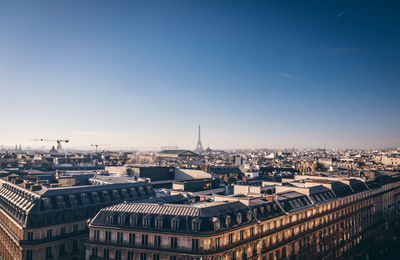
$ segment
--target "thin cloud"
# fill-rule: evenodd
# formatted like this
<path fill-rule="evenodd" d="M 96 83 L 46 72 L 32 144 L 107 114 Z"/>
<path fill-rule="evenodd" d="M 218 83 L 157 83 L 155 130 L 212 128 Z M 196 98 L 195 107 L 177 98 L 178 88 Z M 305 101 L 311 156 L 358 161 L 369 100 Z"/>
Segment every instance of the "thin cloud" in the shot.
<path fill-rule="evenodd" d="M 287 73 L 279 72 L 275 72 L 282 77 L 296 80 L 299 80 L 299 78 L 293 75 Z"/>
<path fill-rule="evenodd" d="M 322 46 L 319 50 L 322 54 L 331 55 L 336 55 L 351 54 L 360 52 L 360 50 L 356 48 L 346 47 L 339 47 Z"/>
<path fill-rule="evenodd" d="M 346 11 L 343 11 L 335 16 L 338 18 L 340 18 L 345 12 Z"/>

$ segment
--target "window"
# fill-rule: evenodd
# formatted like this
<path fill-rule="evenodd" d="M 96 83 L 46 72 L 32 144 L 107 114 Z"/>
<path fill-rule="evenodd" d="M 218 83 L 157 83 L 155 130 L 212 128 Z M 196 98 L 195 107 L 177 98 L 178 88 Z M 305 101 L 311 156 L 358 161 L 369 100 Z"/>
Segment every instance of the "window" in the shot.
<path fill-rule="evenodd" d="M 244 230 L 241 230 L 240 233 L 240 240 L 243 240 L 244 238 Z"/>
<path fill-rule="evenodd" d="M 242 214 L 240 213 L 238 213 L 236 217 L 236 220 L 238 224 L 241 224 L 242 220 Z"/>
<path fill-rule="evenodd" d="M 33 256 L 32 258 L 33 253 L 32 255 L 32 250 L 26 250 L 26 260 L 32 260 Z"/>
<path fill-rule="evenodd" d="M 128 251 L 127 257 L 128 256 L 127 260 L 134 260 L 134 252 L 132 251 Z"/>
<path fill-rule="evenodd" d="M 33 232 L 28 232 L 27 235 L 27 240 L 33 240 Z"/>
<path fill-rule="evenodd" d="M 47 231 L 47 237 L 48 239 L 52 238 L 52 230 L 50 229 L 48 230 Z"/>
<path fill-rule="evenodd" d="M 170 258 L 168 259 L 172 260 L 176 260 L 176 256 L 170 256 Z"/>
<path fill-rule="evenodd" d="M 125 223 L 125 215 L 122 215 L 118 217 L 118 221 L 119 225 L 124 225 Z"/>
<path fill-rule="evenodd" d="M 92 256 L 97 257 L 98 256 L 98 252 L 97 247 L 93 247 L 92 250 Z"/>
<path fill-rule="evenodd" d="M 162 216 L 158 216 L 155 221 L 155 225 L 157 229 L 158 227 L 160 230 L 163 226 L 163 218 Z"/>
<path fill-rule="evenodd" d="M 111 231 L 106 231 L 105 234 L 105 241 L 106 241 L 110 242 L 111 240 Z"/>
<path fill-rule="evenodd" d="M 147 258 L 147 254 L 145 253 L 140 253 L 140 260 L 146 260 Z"/>
<path fill-rule="evenodd" d="M 129 219 L 130 223 L 130 227 L 131 226 L 133 227 L 138 225 L 138 216 L 136 215 L 132 215 Z"/>
<path fill-rule="evenodd" d="M 215 232 L 216 231 L 220 229 L 220 222 L 218 218 L 216 217 L 213 218 L 214 228 Z"/>
<path fill-rule="evenodd" d="M 250 236 L 254 236 L 254 227 L 251 227 L 250 230 Z"/>
<path fill-rule="evenodd" d="M 121 260 L 121 251 L 120 250 L 116 250 L 115 255 L 115 259 L 117 260 Z"/>
<path fill-rule="evenodd" d="M 216 238 L 216 247 L 217 249 L 220 248 L 220 237 Z"/>
<path fill-rule="evenodd" d="M 199 248 L 199 240 L 197 239 L 192 239 L 192 249 L 193 251 L 197 251 Z"/>
<path fill-rule="evenodd" d="M 200 226 L 201 220 L 198 218 L 197 218 L 193 220 L 192 223 L 192 231 L 200 231 Z"/>
<path fill-rule="evenodd" d="M 148 235 L 142 235 L 142 246 L 147 246 L 148 244 Z"/>
<path fill-rule="evenodd" d="M 107 218 L 108 225 L 109 224 L 113 224 L 114 223 L 114 219 L 113 215 L 109 215 Z"/>
<path fill-rule="evenodd" d="M 161 236 L 156 235 L 154 239 L 154 246 L 158 248 L 161 247 Z"/>
<path fill-rule="evenodd" d="M 61 244 L 60 243 L 59 250 L 59 255 L 64 255 L 66 253 L 65 250 L 65 243 Z"/>
<path fill-rule="evenodd" d="M 73 227 L 73 232 L 78 232 L 78 224 L 74 224 Z"/>
<path fill-rule="evenodd" d="M 143 227 L 149 227 L 150 225 L 150 218 L 152 218 L 148 215 L 147 214 L 144 218 L 143 216 L 143 223 L 142 221 Z"/>
<path fill-rule="evenodd" d="M 171 219 L 171 229 L 174 230 L 178 229 L 179 227 L 179 218 L 177 217 L 175 217 Z"/>
<path fill-rule="evenodd" d="M 225 220 L 226 227 L 229 227 L 231 224 L 231 217 L 228 215 Z"/>
<path fill-rule="evenodd" d="M 100 236 L 98 235 L 100 235 L 99 232 L 100 234 L 99 230 L 94 230 L 94 240 L 97 241 L 98 241 Z"/>
<path fill-rule="evenodd" d="M 135 243 L 135 234 L 134 233 L 130 233 L 129 236 L 129 244 L 134 245 Z"/>
<path fill-rule="evenodd" d="M 48 247 L 46 247 L 46 258 L 51 258 L 52 256 L 52 247 L 50 246 Z"/>
<path fill-rule="evenodd" d="M 63 236 L 66 234 L 66 228 L 65 227 L 61 227 L 60 230 L 60 235 Z"/>
<path fill-rule="evenodd" d="M 175 237 L 171 237 L 170 240 L 170 247 L 174 249 L 177 248 L 177 238 Z"/>
<path fill-rule="evenodd" d="M 153 254 L 153 260 L 159 260 L 160 259 L 160 255 L 158 254 Z"/>
<path fill-rule="evenodd" d="M 118 243 L 122 243 L 123 241 L 123 233 L 121 232 L 117 232 L 117 241 Z"/>
<path fill-rule="evenodd" d="M 231 254 L 231 258 L 232 260 L 236 260 L 236 253 L 234 250 Z"/>
<path fill-rule="evenodd" d="M 251 221 L 252 219 L 252 212 L 249 210 L 247 213 L 247 221 Z"/>
<path fill-rule="evenodd" d="M 104 248 L 104 253 L 103 258 L 105 259 L 109 259 L 109 250 L 107 247 L 105 250 Z"/>
<path fill-rule="evenodd" d="M 233 233 L 229 234 L 229 244 L 232 244 L 233 242 Z"/>
<path fill-rule="evenodd" d="M 78 245 L 78 241 L 76 240 L 73 241 L 72 251 L 74 252 L 79 250 Z"/>

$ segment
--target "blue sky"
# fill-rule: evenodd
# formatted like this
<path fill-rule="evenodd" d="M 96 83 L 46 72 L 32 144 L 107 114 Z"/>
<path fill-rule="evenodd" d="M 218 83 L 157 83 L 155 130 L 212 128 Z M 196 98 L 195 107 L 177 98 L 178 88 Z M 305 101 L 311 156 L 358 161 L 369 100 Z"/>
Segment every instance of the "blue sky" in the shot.
<path fill-rule="evenodd" d="M 177 145 L 184 148 L 195 148 L 198 124 L 202 125 L 203 144 L 212 148 L 239 148 L 318 147 L 393 147 L 400 146 L 400 49 L 400 5 L 394 1 L 188 1 L 0 1 L 0 121 L 0 144 L 20 144 L 33 145 L 30 138 L 71 138 L 70 146 L 84 146 L 93 143 L 108 144 L 115 147 L 157 148 L 163 145 Z"/>

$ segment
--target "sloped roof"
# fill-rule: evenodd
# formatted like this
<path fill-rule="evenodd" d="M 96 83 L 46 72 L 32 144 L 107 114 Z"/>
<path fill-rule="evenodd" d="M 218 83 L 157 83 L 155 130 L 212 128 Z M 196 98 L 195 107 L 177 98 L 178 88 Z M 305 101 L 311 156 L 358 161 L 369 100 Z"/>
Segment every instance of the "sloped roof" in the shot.
<path fill-rule="evenodd" d="M 238 201 L 226 203 L 227 202 L 203 202 L 197 203 L 190 205 L 167 204 L 147 203 L 123 203 L 116 205 L 111 206 L 104 209 L 101 211 L 120 212 L 136 213 L 147 214 L 156 214 L 176 216 L 206 217 L 210 217 L 218 215 L 229 213 L 243 209 L 248 207 Z"/>

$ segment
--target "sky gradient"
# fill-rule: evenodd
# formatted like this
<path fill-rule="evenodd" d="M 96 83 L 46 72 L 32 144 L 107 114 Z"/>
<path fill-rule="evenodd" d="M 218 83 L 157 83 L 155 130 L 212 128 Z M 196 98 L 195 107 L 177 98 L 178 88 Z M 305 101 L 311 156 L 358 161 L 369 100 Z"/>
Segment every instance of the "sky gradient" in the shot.
<path fill-rule="evenodd" d="M 213 148 L 266 148 L 297 147 L 364 148 L 400 146 L 400 18 L 400 5 L 398 1 L 157 1 L 89 1 L 0 1 L 0 144 L 9 145 L 19 144 L 34 145 L 31 138 L 71 138 L 70 146 L 87 146 L 93 143 L 107 144 L 111 147 L 132 147 L 140 149 L 156 149 L 165 145 L 175 145 L 193 150 L 197 140 L 197 126 L 201 123 L 203 146 Z"/>

